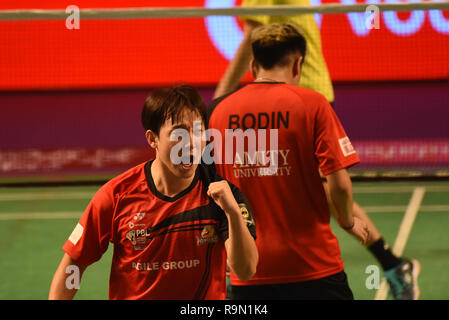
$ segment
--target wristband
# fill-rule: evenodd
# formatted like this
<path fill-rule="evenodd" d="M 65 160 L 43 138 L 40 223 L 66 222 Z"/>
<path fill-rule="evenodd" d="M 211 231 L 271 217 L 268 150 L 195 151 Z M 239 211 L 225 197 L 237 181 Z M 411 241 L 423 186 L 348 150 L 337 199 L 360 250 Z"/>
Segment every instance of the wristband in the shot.
<path fill-rule="evenodd" d="M 354 227 L 355 223 L 353 220 L 353 224 L 351 226 L 347 227 L 341 227 L 345 230 L 350 230 Z"/>

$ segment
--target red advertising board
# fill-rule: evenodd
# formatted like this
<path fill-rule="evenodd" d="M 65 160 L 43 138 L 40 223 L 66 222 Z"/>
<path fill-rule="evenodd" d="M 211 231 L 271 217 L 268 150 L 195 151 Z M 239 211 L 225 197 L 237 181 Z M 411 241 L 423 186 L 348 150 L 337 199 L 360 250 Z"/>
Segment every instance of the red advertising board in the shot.
<path fill-rule="evenodd" d="M 152 19 L 122 20 L 83 20 L 81 15 L 80 29 L 68 29 L 64 20 L 42 21 L 0 21 L 0 90 L 94 89 L 99 88 L 131 88 L 160 86 L 180 82 L 203 86 L 213 85 L 218 81 L 228 62 L 229 56 L 238 41 L 238 33 L 227 27 L 236 18 L 231 18 L 217 30 L 212 29 L 218 18 Z M 426 11 L 381 13 L 378 29 L 367 29 L 364 24 L 364 13 L 342 14 L 328 14 L 319 18 L 324 52 L 333 81 L 360 81 L 442 79 L 449 77 L 449 14 L 438 10 Z M 199 7 L 210 6 L 214 1 L 185 1 L 87 0 L 67 1 L 55 0 L 43 1 L 25 0 L 17 1 L 3 0 L 0 4 L 0 10 L 13 9 L 63 9 L 74 4 L 80 8 L 169 7 Z M 220 1 L 225 5 L 238 5 L 241 1 Z M 355 0 L 341 0 L 342 4 L 356 3 Z"/>

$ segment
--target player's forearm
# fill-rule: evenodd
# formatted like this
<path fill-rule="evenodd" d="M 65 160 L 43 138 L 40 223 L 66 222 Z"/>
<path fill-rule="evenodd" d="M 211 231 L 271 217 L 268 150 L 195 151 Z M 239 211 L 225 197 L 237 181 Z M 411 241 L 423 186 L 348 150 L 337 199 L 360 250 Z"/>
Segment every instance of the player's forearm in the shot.
<path fill-rule="evenodd" d="M 251 57 L 251 44 L 250 37 L 252 29 L 251 27 L 247 27 L 247 29 L 245 29 L 244 38 L 240 44 L 233 59 L 230 62 L 225 72 L 217 86 L 214 94 L 214 98 L 222 96 L 230 92 L 236 88 L 245 74 L 249 68 L 249 64 Z"/>
<path fill-rule="evenodd" d="M 230 92 L 236 88 L 245 74 L 248 70 L 250 59 L 250 43 L 249 39 L 244 39 L 240 45 L 234 57 L 228 66 L 225 72 L 217 86 L 216 90 L 214 94 L 214 98 L 220 97 Z"/>
<path fill-rule="evenodd" d="M 76 289 L 71 289 L 67 288 L 66 283 L 66 279 L 67 275 L 60 273 L 62 272 L 56 272 L 55 275 L 51 284 L 48 299 L 51 300 L 72 300 L 74 297 L 77 291 Z"/>
<path fill-rule="evenodd" d="M 85 268 L 79 265 L 66 254 L 65 254 L 61 261 L 61 262 L 56 271 L 51 284 L 50 287 L 48 299 L 51 300 L 72 300 L 77 292 L 76 283 L 80 282 L 82 274 Z M 74 279 L 68 279 L 69 277 Z M 71 268 L 69 267 L 74 266 Z"/>
<path fill-rule="evenodd" d="M 353 215 L 352 211 L 353 205 L 352 184 L 350 180 L 349 175 L 344 168 L 343 169 L 326 177 L 329 185 L 329 189 L 330 197 L 335 208 L 337 214 L 337 218 L 339 225 L 345 228 L 353 225 Z"/>
<path fill-rule="evenodd" d="M 226 244 L 229 266 L 239 279 L 246 281 L 250 279 L 255 274 L 258 261 L 258 253 L 254 238 L 251 235 L 241 214 L 239 207 L 237 206 L 232 212 L 226 213 L 229 225 L 229 237 Z"/>
<path fill-rule="evenodd" d="M 342 190 L 335 190 L 331 192 L 331 196 L 338 216 L 337 218 L 338 222 L 341 226 L 345 228 L 349 227 L 353 225 L 352 204 L 352 197 L 346 191 Z"/>

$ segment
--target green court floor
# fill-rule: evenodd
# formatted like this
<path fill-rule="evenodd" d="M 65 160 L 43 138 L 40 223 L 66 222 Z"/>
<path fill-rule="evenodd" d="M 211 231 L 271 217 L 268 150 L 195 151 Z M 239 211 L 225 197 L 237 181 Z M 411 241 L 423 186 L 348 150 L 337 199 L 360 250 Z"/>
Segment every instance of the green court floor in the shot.
<path fill-rule="evenodd" d="M 46 299 L 53 275 L 63 254 L 62 246 L 74 228 L 79 217 L 98 187 L 0 188 L 0 299 Z M 354 183 L 354 197 L 366 210 L 392 248 L 395 246 L 402 225 L 401 239 L 397 242 L 404 242 L 403 251 L 404 256 L 418 259 L 423 267 L 419 280 L 421 299 L 449 299 L 449 182 L 374 182 L 372 183 Z M 332 221 L 334 231 L 339 240 L 342 254 L 351 287 L 356 299 L 373 299 L 379 295 L 377 288 L 367 288 L 367 279 L 375 280 L 373 271 L 378 264 L 371 254 L 353 238 L 342 230 Z M 108 299 L 108 283 L 112 254 L 112 245 L 101 260 L 87 269 L 83 277 L 76 299 Z M 421 191 L 421 198 L 410 201 Z"/>

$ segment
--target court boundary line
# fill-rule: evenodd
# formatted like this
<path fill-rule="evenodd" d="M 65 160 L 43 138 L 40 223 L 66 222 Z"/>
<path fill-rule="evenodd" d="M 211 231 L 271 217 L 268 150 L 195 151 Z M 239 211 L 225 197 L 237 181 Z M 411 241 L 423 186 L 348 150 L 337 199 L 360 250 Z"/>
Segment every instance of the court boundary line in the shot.
<path fill-rule="evenodd" d="M 80 218 L 83 212 L 81 211 L 68 211 L 66 212 L 62 211 L 58 211 L 52 212 L 49 211 L 45 212 L 10 212 L 0 213 L 0 221 L 11 220 L 28 220 L 51 219 L 65 219 Z M 407 208 L 404 206 L 364 206 L 363 209 L 368 213 L 393 213 L 404 212 Z M 436 212 L 449 212 L 449 205 L 425 205 L 419 207 L 419 212 L 435 213 Z"/>
<path fill-rule="evenodd" d="M 392 251 L 396 256 L 401 256 L 404 250 L 411 232 L 413 225 L 417 215 L 420 210 L 420 207 L 426 191 L 426 187 L 416 187 L 413 192 L 399 228 Z M 386 300 L 389 286 L 388 285 L 385 277 L 384 277 L 376 294 L 374 300 Z"/>
<path fill-rule="evenodd" d="M 88 192 L 84 191 L 76 192 L 62 192 L 64 191 L 56 192 L 43 192 L 38 191 L 34 192 L 29 192 L 21 193 L 23 192 L 5 193 L 0 193 L 0 201 L 25 201 L 48 200 L 60 200 L 83 199 L 88 199 L 92 198 L 95 194 L 95 192 Z"/>
<path fill-rule="evenodd" d="M 408 192 L 412 193 L 418 186 L 410 186 L 411 185 L 405 186 L 385 186 L 384 187 L 378 186 L 353 186 L 353 194 L 360 194 L 381 193 L 408 193 Z M 425 188 L 427 192 L 449 192 L 449 185 L 438 186 L 430 185 L 422 185 L 418 185 Z"/>
<path fill-rule="evenodd" d="M 91 191 L 73 191 L 69 192 L 57 191 L 43 191 L 11 192 L 0 192 L 0 201 L 23 201 L 46 200 L 59 200 L 82 199 L 91 199 L 95 194 L 97 190 Z M 412 193 L 417 186 L 383 186 L 385 187 L 377 186 L 354 186 L 353 191 L 354 194 L 366 194 L 377 193 L 381 194 L 390 193 Z M 449 192 L 449 185 L 437 186 L 425 186 L 421 186 L 426 188 L 426 192 Z"/>
<path fill-rule="evenodd" d="M 368 213 L 391 213 L 404 212 L 407 210 L 407 206 L 403 206 L 399 205 L 396 206 L 392 205 L 391 206 L 387 205 L 385 206 L 363 206 L 363 209 Z M 449 205 L 423 205 L 419 207 L 419 212 L 445 212 L 445 211 L 449 212 Z"/>
<path fill-rule="evenodd" d="M 0 221 L 21 220 L 49 220 L 54 219 L 52 220 L 65 219 L 78 219 L 82 217 L 83 212 L 77 211 L 79 212 L 72 211 L 74 212 L 30 212 L 4 213 L 0 213 Z"/>

